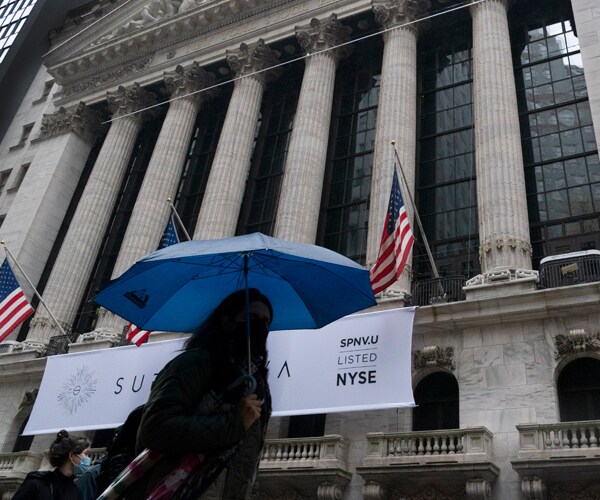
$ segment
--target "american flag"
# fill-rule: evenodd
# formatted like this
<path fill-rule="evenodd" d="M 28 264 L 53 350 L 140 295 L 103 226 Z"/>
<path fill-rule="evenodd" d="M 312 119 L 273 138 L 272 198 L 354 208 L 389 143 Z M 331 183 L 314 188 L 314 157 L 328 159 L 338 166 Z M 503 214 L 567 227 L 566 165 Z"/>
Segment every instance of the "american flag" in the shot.
<path fill-rule="evenodd" d="M 159 250 L 168 246 L 179 243 L 179 240 L 174 222 L 173 217 L 170 217 L 158 247 Z M 138 346 L 140 346 L 147 341 L 152 331 L 142 330 L 131 322 L 128 327 L 127 335 L 127 339 Z"/>
<path fill-rule="evenodd" d="M 0 341 L 2 341 L 34 311 L 24 294 L 7 260 L 5 259 L 3 263 L 0 267 Z"/>
<path fill-rule="evenodd" d="M 403 202 L 396 170 L 394 167 L 392 186 L 387 213 L 381 240 L 378 258 L 370 273 L 371 286 L 374 294 L 381 292 L 398 280 L 403 270 L 413 245 L 414 239 L 409 220 Z"/>

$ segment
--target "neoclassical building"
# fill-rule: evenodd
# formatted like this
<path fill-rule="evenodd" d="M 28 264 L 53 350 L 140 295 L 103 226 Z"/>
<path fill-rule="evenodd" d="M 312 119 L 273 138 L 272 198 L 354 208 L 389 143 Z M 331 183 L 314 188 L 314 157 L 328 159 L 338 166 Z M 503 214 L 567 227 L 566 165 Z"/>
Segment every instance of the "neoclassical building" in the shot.
<path fill-rule="evenodd" d="M 114 0 L 98 0 L 80 7 L 49 33 L 51 46 L 0 144 L 0 234 L 61 325 L 61 332 L 41 304 L 30 321 L 0 346 L 0 493 L 8 499 L 27 472 L 48 465 L 43 453 L 53 436 L 22 436 L 49 355 L 122 345 L 125 320 L 95 306 L 91 299 L 100 287 L 156 248 L 170 213 L 170 197 L 192 239 L 213 239 L 258 231 L 285 239 L 324 245 L 370 267 L 376 260 L 395 164 L 401 172 L 403 193 L 417 239 L 409 265 L 399 281 L 378 299 L 379 310 L 416 304 L 412 374 L 417 408 L 273 419 L 260 468 L 261 499 L 600 499 L 600 160 L 600 8 L 594 0 Z M 90 432 L 99 453 L 106 443 L 107 431 Z M 2 3 L 0 18 L 20 2 Z M 156 331 L 149 341 L 176 335 Z M 436 265 L 434 270 L 427 256 L 428 244 Z"/>

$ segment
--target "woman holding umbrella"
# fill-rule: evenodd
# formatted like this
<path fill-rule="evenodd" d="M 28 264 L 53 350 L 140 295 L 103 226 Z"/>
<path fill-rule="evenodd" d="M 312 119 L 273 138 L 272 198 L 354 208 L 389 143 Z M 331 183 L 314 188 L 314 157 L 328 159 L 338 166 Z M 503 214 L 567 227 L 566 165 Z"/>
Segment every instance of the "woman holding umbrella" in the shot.
<path fill-rule="evenodd" d="M 187 342 L 184 352 L 171 361 L 157 376 L 143 414 L 137 437 L 138 449 L 149 449 L 163 456 L 133 487 L 136 492 L 126 492 L 126 498 L 163 498 L 186 499 L 207 498 L 244 499 L 249 497 L 255 477 L 266 428 L 271 412 L 271 400 L 267 380 L 266 357 L 266 341 L 272 317 L 272 308 L 269 300 L 256 289 L 237 291 L 226 298 Z M 244 374 L 248 367 L 247 327 L 248 318 L 252 347 L 251 363 L 252 377 Z M 251 381 L 253 387 L 248 388 L 247 381 Z"/>

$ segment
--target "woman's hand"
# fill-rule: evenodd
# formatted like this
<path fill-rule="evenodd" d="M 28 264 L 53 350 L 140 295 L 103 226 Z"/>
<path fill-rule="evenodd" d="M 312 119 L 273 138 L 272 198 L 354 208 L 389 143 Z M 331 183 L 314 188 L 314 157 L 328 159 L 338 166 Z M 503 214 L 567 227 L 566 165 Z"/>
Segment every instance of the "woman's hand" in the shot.
<path fill-rule="evenodd" d="M 264 401 L 258 400 L 257 394 L 252 394 L 241 399 L 239 406 L 239 412 L 243 422 L 244 427 L 246 430 L 252 426 L 261 416 L 261 407 Z"/>

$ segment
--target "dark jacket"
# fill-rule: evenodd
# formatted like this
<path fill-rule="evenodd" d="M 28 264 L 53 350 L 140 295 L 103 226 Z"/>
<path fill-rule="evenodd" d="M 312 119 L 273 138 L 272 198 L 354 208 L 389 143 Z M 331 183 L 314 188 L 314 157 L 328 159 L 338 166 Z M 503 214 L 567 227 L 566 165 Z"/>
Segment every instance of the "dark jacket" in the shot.
<path fill-rule="evenodd" d="M 165 457 L 142 482 L 145 491 L 139 491 L 140 485 L 135 486 L 139 495 L 148 494 L 165 475 L 177 465 L 183 456 L 190 453 L 214 454 L 239 444 L 236 452 L 216 482 L 219 483 L 218 493 L 208 493 L 201 498 L 226 498 L 230 500 L 246 498 L 255 476 L 268 418 L 263 418 L 246 431 L 237 408 L 239 397 L 234 401 L 217 402 L 215 396 L 219 394 L 242 373 L 239 368 L 231 366 L 223 359 L 200 348 L 185 351 L 167 364 L 157 377 L 144 410 L 137 438 L 138 451 L 147 448 L 162 453 Z M 266 384 L 266 370 L 258 376 L 260 390 L 266 393 L 258 397 L 270 398 Z"/>
<path fill-rule="evenodd" d="M 65 476 L 56 469 L 52 471 L 38 471 L 29 473 L 13 497 L 13 500 L 81 500 L 80 493 L 74 482 L 74 476 L 69 477 Z"/>

